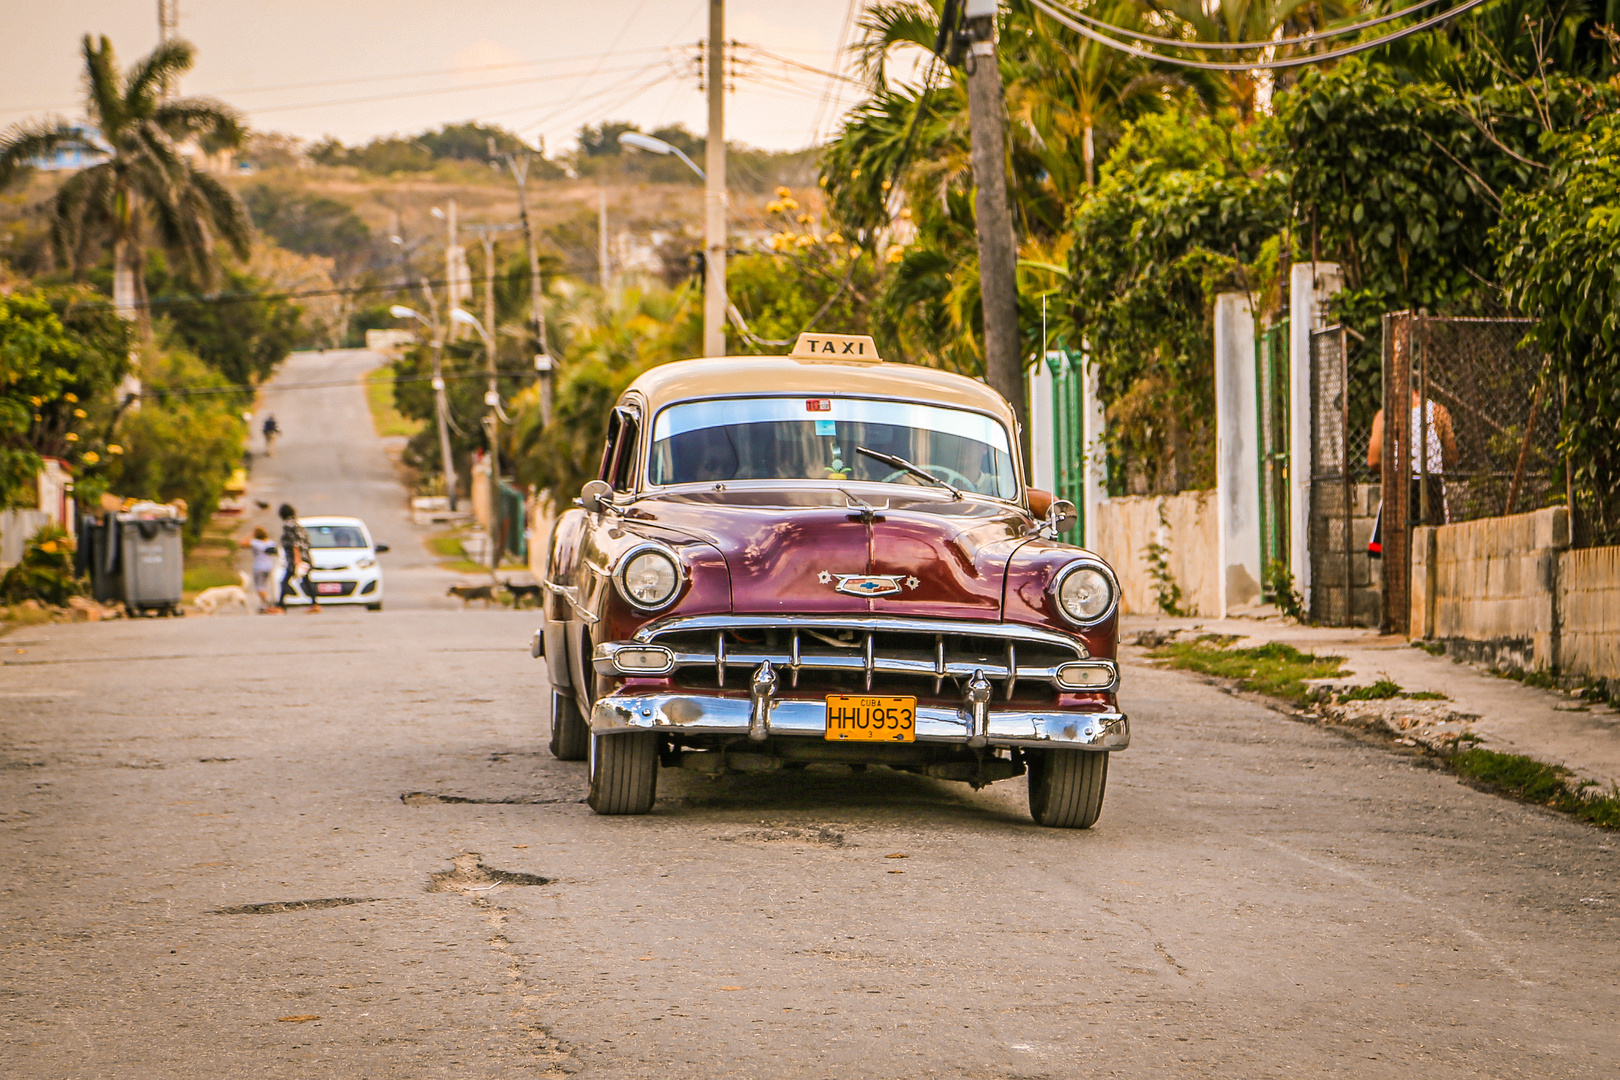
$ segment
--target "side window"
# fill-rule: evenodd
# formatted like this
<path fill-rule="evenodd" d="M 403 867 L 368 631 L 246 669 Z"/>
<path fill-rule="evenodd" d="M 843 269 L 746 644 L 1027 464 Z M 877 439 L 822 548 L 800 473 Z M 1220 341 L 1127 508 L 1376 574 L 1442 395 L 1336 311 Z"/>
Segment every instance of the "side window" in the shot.
<path fill-rule="evenodd" d="M 619 435 L 623 425 L 624 415 L 623 410 L 615 408 L 610 414 L 603 454 L 597 478 L 608 482 L 613 474 Z"/>
<path fill-rule="evenodd" d="M 610 417 L 606 442 L 598 478 L 608 482 L 615 491 L 625 492 L 633 489 L 638 425 L 638 416 L 636 412 L 624 407 L 616 407 Z"/>
<path fill-rule="evenodd" d="M 614 464 L 609 481 L 616 492 L 630 492 L 634 487 L 638 437 L 638 417 L 632 412 L 625 410 L 619 429 Z"/>

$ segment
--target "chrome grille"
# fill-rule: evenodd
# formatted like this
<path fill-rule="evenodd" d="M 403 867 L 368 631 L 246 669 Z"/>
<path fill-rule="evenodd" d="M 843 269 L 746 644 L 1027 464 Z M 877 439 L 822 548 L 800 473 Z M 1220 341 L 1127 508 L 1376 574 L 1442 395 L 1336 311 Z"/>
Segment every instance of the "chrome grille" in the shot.
<path fill-rule="evenodd" d="M 676 678 L 720 687 L 745 682 L 747 673 L 767 661 L 782 674 L 787 689 L 799 688 L 802 682 L 821 688 L 870 691 L 876 676 L 904 677 L 932 684 L 932 693 L 939 694 L 947 680 L 965 680 L 978 672 L 999 685 L 1001 697 L 1011 701 L 1022 680 L 1030 691 L 1054 687 L 1058 666 L 1090 657 L 1082 643 L 1051 631 L 1014 624 L 856 616 L 785 616 L 779 617 L 695 616 L 670 619 L 645 626 L 635 637 L 638 642 L 663 646 L 673 651 Z"/>

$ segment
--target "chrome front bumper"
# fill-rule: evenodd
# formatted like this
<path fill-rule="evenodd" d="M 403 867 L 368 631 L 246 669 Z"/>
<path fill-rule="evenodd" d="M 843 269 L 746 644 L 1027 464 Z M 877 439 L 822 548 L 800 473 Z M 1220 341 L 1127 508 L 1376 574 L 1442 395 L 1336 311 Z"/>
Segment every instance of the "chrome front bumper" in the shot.
<path fill-rule="evenodd" d="M 662 693 L 615 693 L 596 702 L 589 719 L 593 735 L 653 730 L 672 734 L 749 736 L 752 718 L 757 740 L 760 726 L 753 697 Z M 1128 716 L 1118 711 L 1036 710 L 989 708 L 986 715 L 985 742 L 993 747 L 1066 748 L 1105 751 L 1123 750 L 1130 745 Z M 795 736 L 825 739 L 827 705 L 819 698 L 768 697 L 768 733 L 773 736 Z M 974 717 L 964 708 L 918 705 L 916 720 L 916 742 L 923 743 L 967 744 L 974 738 Z"/>

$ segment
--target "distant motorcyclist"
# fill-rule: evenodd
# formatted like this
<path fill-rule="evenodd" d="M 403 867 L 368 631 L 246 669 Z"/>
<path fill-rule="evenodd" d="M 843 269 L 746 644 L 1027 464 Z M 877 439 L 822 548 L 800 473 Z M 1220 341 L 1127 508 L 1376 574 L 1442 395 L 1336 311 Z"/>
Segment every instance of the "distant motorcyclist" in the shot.
<path fill-rule="evenodd" d="M 273 456 L 273 443 L 275 439 L 281 432 L 275 417 L 271 414 L 266 416 L 262 424 L 262 431 L 266 456 Z"/>

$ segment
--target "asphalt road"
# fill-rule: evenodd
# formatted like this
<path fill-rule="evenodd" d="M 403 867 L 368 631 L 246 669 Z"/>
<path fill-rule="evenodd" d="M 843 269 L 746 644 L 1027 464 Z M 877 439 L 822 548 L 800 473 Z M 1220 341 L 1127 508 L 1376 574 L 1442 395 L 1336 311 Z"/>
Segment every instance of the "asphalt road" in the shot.
<path fill-rule="evenodd" d="M 121 622 L 21 630 L 0 640 L 0 1069 L 5 1077 L 610 1077 L 685 1078 L 966 1077 L 1614 1077 L 1619 1070 L 1620 836 L 1469 789 L 1416 756 L 1288 719 L 1259 704 L 1128 658 L 1125 687 L 1137 744 L 1115 759 L 1102 821 L 1087 833 L 1030 826 L 1020 780 L 980 790 L 873 769 L 711 779 L 665 772 L 653 815 L 598 819 L 583 805 L 584 767 L 546 754 L 541 666 L 525 652 L 533 614 L 417 608 L 391 602 L 385 612 Z M 281 480 L 310 510 L 389 503 L 364 434 L 325 424 L 329 480 Z M 278 468 L 294 464 L 297 429 L 288 423 Z"/>
<path fill-rule="evenodd" d="M 428 532 L 410 522 L 408 500 L 382 442 L 374 436 L 369 409 L 358 380 L 386 362 L 383 357 L 363 349 L 293 353 L 261 394 L 250 445 L 254 455 L 251 498 L 270 504 L 267 510 L 257 511 L 249 523 L 266 526 L 272 538 L 280 537 L 278 506 L 290 502 L 301 516 L 344 515 L 365 519 L 375 541 L 390 545 L 391 551 L 383 557 L 385 606 L 408 609 L 460 607 L 460 603 L 444 595 L 448 585 L 460 579 L 444 575 L 422 542 Z M 274 415 L 282 433 L 266 457 L 259 427 L 266 415 Z"/>

